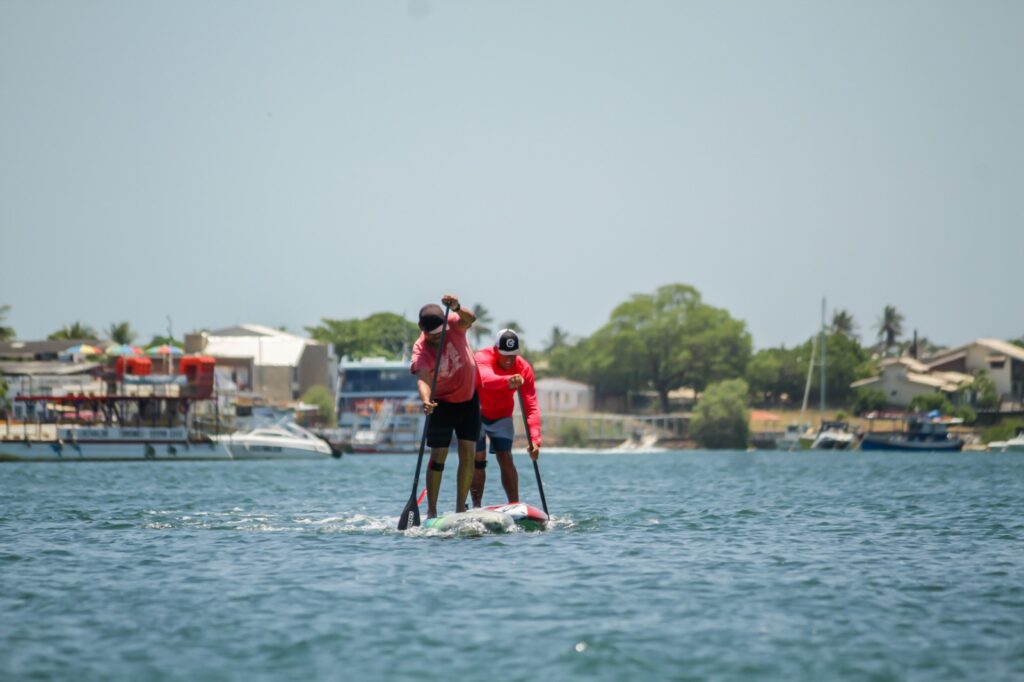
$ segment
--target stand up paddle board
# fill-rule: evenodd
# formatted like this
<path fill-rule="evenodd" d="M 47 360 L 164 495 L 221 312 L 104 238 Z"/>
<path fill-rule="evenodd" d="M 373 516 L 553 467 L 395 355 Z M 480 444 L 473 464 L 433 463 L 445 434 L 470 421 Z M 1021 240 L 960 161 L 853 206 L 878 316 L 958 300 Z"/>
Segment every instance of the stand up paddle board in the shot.
<path fill-rule="evenodd" d="M 523 503 L 515 503 L 473 509 L 459 513 L 450 513 L 434 518 L 426 519 L 423 523 L 423 527 L 442 531 L 458 530 L 463 528 L 482 527 L 485 531 L 495 533 L 509 532 L 515 524 L 524 530 L 543 530 L 548 522 L 548 516 L 541 510 Z"/>
<path fill-rule="evenodd" d="M 525 530 L 545 530 L 549 521 L 549 517 L 540 509 L 524 503 L 512 503 L 510 504 L 489 506 L 482 509 L 486 510 L 495 511 L 509 515 L 517 526 Z"/>

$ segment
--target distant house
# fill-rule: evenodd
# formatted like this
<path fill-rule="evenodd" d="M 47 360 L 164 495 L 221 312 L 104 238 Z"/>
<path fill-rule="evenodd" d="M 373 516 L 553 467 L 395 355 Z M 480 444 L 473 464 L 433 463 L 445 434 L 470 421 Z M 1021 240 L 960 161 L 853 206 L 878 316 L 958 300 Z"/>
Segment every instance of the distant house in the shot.
<path fill-rule="evenodd" d="M 906 357 L 885 359 L 880 363 L 880 375 L 852 383 L 851 388 L 871 387 L 883 391 L 891 405 L 905 406 L 917 395 L 938 392 L 950 395 L 971 382 L 979 371 L 986 370 L 993 380 L 1002 402 L 1024 403 L 1024 349 L 1004 341 L 989 339 L 979 339 L 956 348 L 945 350 L 923 361 Z"/>
<path fill-rule="evenodd" d="M 594 388 L 586 384 L 563 378 L 544 378 L 536 380 L 536 387 L 539 406 L 542 414 L 546 412 L 572 412 L 585 413 L 592 412 L 594 408 Z"/>
<path fill-rule="evenodd" d="M 213 331 L 186 335 L 185 342 L 185 353 L 201 353 L 214 357 L 221 380 L 230 381 L 241 391 L 249 391 L 260 395 L 269 402 L 285 403 L 297 400 L 309 389 L 317 385 L 325 387 L 335 394 L 337 387 L 337 363 L 332 347 L 327 344 L 262 325 L 244 324 Z"/>
<path fill-rule="evenodd" d="M 887 358 L 880 362 L 880 375 L 851 383 L 851 389 L 872 388 L 883 391 L 889 404 L 906 407 L 916 396 L 939 392 L 951 396 L 964 385 L 970 383 L 974 378 L 966 373 L 951 371 L 932 371 L 929 365 L 909 357 Z"/>
<path fill-rule="evenodd" d="M 994 382 L 1002 400 L 1019 403 L 1024 402 L 1024 349 L 1011 343 L 994 339 L 978 339 L 972 342 L 953 349 L 946 350 L 928 359 L 927 363 L 931 372 L 949 371 L 974 374 L 983 369 L 988 371 Z"/>

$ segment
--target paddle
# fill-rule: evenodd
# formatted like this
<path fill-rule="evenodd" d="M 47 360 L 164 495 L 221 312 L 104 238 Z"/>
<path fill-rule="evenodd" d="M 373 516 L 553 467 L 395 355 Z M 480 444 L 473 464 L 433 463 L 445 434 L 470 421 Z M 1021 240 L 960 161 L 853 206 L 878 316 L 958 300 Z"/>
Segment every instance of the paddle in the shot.
<path fill-rule="evenodd" d="M 427 414 L 424 421 L 424 425 L 414 479 L 412 485 L 412 491 L 409 499 L 401 514 L 398 524 L 398 530 L 406 531 L 410 522 L 410 515 L 413 526 L 419 526 L 421 521 L 417 497 L 417 490 L 427 438 L 427 434 L 431 415 Z M 443 355 L 446 331 L 448 322 L 449 307 L 446 303 L 443 316 L 444 320 L 442 327 L 436 361 L 430 389 L 430 399 L 434 401 L 434 393 L 441 363 L 443 359 Z"/>
<path fill-rule="evenodd" d="M 551 516 L 549 514 L 538 465 L 537 460 L 531 457 L 540 495 L 543 510 L 547 516 Z M 533 443 L 525 408 L 521 392 L 519 398 L 520 405 L 526 436 L 529 444 L 532 448 Z"/>

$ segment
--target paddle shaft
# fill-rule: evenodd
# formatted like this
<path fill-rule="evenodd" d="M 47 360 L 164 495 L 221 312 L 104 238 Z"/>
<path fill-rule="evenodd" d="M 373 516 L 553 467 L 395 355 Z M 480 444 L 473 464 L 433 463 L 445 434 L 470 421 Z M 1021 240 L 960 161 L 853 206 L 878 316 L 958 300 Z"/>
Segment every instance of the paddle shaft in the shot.
<path fill-rule="evenodd" d="M 549 514 L 541 477 L 539 470 L 539 466 L 536 459 L 531 458 L 537 482 L 543 510 L 547 516 Z M 519 399 L 521 412 L 528 443 L 532 450 L 533 443 L 522 394 L 520 392 Z"/>
<path fill-rule="evenodd" d="M 414 513 L 415 525 L 419 525 L 419 518 L 417 496 L 417 490 L 422 468 L 422 461 L 424 456 L 429 425 L 431 415 L 428 413 L 425 418 L 424 425 L 414 479 L 412 483 L 412 490 L 409 502 L 403 511 L 399 523 L 399 530 L 404 530 L 407 525 L 408 516 L 410 512 Z M 430 401 L 434 402 L 434 394 L 441 364 L 443 360 L 443 354 L 450 306 L 446 304 L 444 309 L 443 322 L 435 366 L 430 388 Z"/>

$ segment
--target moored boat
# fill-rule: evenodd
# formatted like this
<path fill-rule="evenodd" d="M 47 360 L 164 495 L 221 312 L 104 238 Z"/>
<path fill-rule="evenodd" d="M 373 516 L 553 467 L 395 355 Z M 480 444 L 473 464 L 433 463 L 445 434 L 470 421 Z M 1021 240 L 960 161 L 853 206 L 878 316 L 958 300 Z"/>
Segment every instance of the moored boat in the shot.
<path fill-rule="evenodd" d="M 238 432 L 228 435 L 214 436 L 213 440 L 223 445 L 230 453 L 233 459 L 242 460 L 265 459 L 322 459 L 333 455 L 340 456 L 326 440 L 293 423 L 279 425 Z"/>
<path fill-rule="evenodd" d="M 888 432 L 869 432 L 865 434 L 861 443 L 861 451 L 910 451 L 933 452 L 960 452 L 964 446 L 964 441 L 948 432 L 948 425 L 963 423 L 961 419 L 945 418 L 934 415 L 912 415 L 907 418 L 905 427 L 902 431 Z"/>

